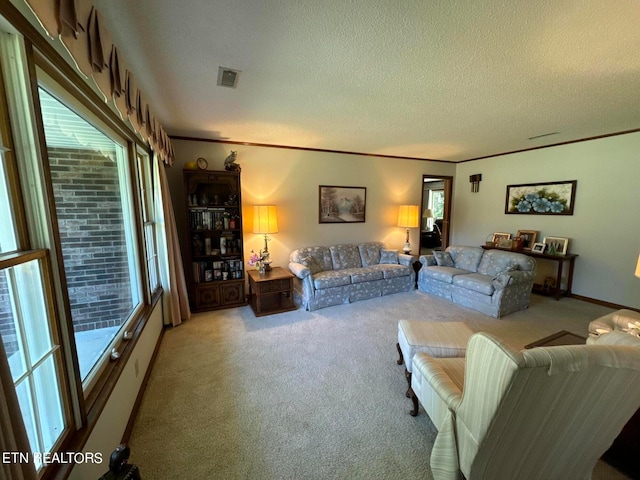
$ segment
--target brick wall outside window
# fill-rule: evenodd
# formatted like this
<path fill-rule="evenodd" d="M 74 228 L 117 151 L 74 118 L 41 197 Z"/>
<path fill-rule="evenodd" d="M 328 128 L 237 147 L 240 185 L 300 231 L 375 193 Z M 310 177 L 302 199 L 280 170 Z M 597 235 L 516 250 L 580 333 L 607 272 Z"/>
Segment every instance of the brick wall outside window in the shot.
<path fill-rule="evenodd" d="M 11 303 L 5 274 L 3 272 L 0 276 L 0 333 L 8 357 L 17 351 L 17 341 L 13 317 L 10 307 Z M 4 307 L 9 307 L 8 309 Z"/>
<path fill-rule="evenodd" d="M 116 161 L 96 151 L 56 148 L 48 149 L 68 289 L 75 332 L 122 325 L 132 310 L 132 300 L 126 244 L 123 229 L 123 218 Z"/>

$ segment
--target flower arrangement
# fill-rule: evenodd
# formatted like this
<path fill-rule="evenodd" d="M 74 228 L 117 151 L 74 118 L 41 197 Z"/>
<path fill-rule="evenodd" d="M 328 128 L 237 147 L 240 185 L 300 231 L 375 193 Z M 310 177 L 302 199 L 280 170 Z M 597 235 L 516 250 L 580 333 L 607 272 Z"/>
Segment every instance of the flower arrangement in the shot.
<path fill-rule="evenodd" d="M 254 267 L 262 272 L 265 270 L 265 261 L 268 261 L 269 256 L 267 252 L 266 255 L 261 249 L 257 255 L 252 249 L 251 254 L 249 258 L 248 264 L 250 267 Z"/>

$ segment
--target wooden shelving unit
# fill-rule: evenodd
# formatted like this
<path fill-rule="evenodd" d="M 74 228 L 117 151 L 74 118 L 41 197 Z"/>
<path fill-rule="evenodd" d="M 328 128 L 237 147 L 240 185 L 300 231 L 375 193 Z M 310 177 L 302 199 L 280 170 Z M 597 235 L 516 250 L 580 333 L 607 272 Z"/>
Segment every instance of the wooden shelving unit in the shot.
<path fill-rule="evenodd" d="M 245 275 L 243 257 L 243 245 L 240 173 L 233 171 L 183 170 L 185 190 L 188 234 L 188 260 L 185 266 L 191 309 L 196 312 L 227 308 L 245 304 Z"/>

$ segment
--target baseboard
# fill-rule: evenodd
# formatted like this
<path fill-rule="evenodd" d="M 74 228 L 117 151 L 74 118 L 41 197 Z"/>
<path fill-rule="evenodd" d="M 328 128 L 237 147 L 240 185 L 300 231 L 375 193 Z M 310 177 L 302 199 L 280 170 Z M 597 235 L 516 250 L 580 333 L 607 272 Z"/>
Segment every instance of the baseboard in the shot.
<path fill-rule="evenodd" d="M 570 294 L 569 297 L 572 298 L 590 303 L 599 305 L 614 309 L 627 309 L 635 311 L 640 312 L 640 309 L 633 307 L 617 304 L 601 300 L 583 296 L 575 294 Z"/>

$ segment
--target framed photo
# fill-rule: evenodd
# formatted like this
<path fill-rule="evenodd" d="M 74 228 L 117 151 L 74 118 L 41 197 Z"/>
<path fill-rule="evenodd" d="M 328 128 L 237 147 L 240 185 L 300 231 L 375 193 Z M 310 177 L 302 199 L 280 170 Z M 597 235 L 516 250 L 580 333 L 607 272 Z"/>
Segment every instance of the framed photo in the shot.
<path fill-rule="evenodd" d="M 512 240 L 504 238 L 500 238 L 497 242 L 497 246 L 500 248 L 509 248 L 509 250 L 512 246 Z"/>
<path fill-rule="evenodd" d="M 530 230 L 518 230 L 517 235 L 515 236 L 522 238 L 522 248 L 525 250 L 530 250 L 535 243 L 537 239 L 538 231 Z"/>
<path fill-rule="evenodd" d="M 557 237 L 544 237 L 544 243 L 547 247 L 547 253 L 555 252 L 555 254 L 560 255 L 566 255 L 568 248 L 568 243 L 569 239 L 565 238 Z"/>
<path fill-rule="evenodd" d="M 357 223 L 365 222 L 366 200 L 366 187 L 325 186 L 320 185 L 319 188 L 319 223 Z"/>
<path fill-rule="evenodd" d="M 499 246 L 500 240 L 510 240 L 511 238 L 511 233 L 506 233 L 496 232 L 493 234 L 492 241 L 495 243 Z"/>
<path fill-rule="evenodd" d="M 541 254 L 544 253 L 546 246 L 546 244 L 544 243 L 534 243 L 531 248 L 531 252 L 533 253 L 537 253 Z"/>
<path fill-rule="evenodd" d="M 573 215 L 576 190 L 577 184 L 577 180 L 565 181 L 529 184 L 508 185 L 506 195 L 505 214 L 526 214 L 549 215 Z"/>

